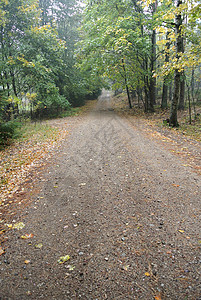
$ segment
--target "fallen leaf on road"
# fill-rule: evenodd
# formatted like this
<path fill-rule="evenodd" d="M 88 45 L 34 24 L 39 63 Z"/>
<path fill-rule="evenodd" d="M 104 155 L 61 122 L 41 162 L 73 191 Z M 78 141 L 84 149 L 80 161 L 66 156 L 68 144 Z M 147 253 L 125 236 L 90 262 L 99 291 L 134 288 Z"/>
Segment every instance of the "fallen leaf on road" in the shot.
<path fill-rule="evenodd" d="M 68 271 L 73 271 L 75 268 L 75 266 L 69 265 L 66 267 L 70 270 Z"/>
<path fill-rule="evenodd" d="M 173 184 L 171 184 L 175 187 L 179 187 L 179 185 Z"/>
<path fill-rule="evenodd" d="M 30 260 L 25 260 L 24 262 L 25 264 L 29 264 L 30 262 Z"/>
<path fill-rule="evenodd" d="M 180 233 L 184 233 L 186 231 L 182 230 L 179 230 Z"/>
<path fill-rule="evenodd" d="M 40 243 L 36 245 L 35 244 L 35 248 L 40 249 L 44 246 L 42 245 L 44 244 Z"/>
<path fill-rule="evenodd" d="M 161 298 L 162 300 L 161 295 L 157 295 L 153 298 L 155 298 L 155 300 L 161 300 Z"/>
<path fill-rule="evenodd" d="M 126 271 L 128 271 L 129 267 L 129 265 L 125 265 L 127 266 L 123 266 L 123 269 Z"/>
<path fill-rule="evenodd" d="M 26 234 L 22 236 L 21 235 L 21 239 L 29 239 L 33 237 L 35 235 L 31 234 Z"/>
<path fill-rule="evenodd" d="M 5 225 L 9 228 L 12 228 L 14 226 L 11 224 L 7 224 Z"/>
<path fill-rule="evenodd" d="M 147 272 L 144 274 L 149 277 L 150 277 L 150 274 Z"/>
<path fill-rule="evenodd" d="M 31 291 L 27 291 L 26 293 L 28 296 L 32 294 Z"/>
<path fill-rule="evenodd" d="M 5 252 L 1 246 L 0 249 L 0 256 L 5 253 Z"/>
<path fill-rule="evenodd" d="M 70 260 L 70 256 L 68 255 L 64 256 L 61 256 L 57 262 L 60 264 L 62 264 L 69 260 Z"/>
<path fill-rule="evenodd" d="M 26 226 L 25 225 L 23 222 L 18 222 L 20 223 L 17 223 L 13 225 L 13 229 L 21 230 L 22 229 Z"/>

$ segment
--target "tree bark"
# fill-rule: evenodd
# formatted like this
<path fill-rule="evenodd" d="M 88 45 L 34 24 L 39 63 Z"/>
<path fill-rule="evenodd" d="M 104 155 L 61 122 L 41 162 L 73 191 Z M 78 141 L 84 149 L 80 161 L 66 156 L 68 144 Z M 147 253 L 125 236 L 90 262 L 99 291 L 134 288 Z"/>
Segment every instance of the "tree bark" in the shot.
<path fill-rule="evenodd" d="M 185 74 L 183 70 L 181 73 L 180 80 L 181 78 L 180 87 L 180 93 L 179 102 L 178 109 L 180 110 L 184 110 L 184 106 L 185 90 Z M 182 36 L 182 40 L 181 42 L 182 44 L 181 46 L 182 50 L 181 48 L 182 51 L 180 52 L 184 53 L 184 39 Z"/>
<path fill-rule="evenodd" d="M 174 78 L 174 88 L 173 97 L 171 105 L 170 120 L 169 124 L 173 127 L 177 127 L 179 124 L 178 125 L 177 115 L 178 107 L 178 103 L 180 92 L 180 73 L 178 69 L 178 68 L 175 69 Z M 177 60 L 179 60 L 180 54 L 182 51 L 182 33 L 181 35 L 182 18 L 181 14 L 180 12 L 176 14 L 175 22 L 176 36 L 176 56 Z M 178 9 L 182 4 L 182 0 L 177 0 L 176 4 Z"/>
<path fill-rule="evenodd" d="M 168 85 L 167 78 L 164 78 L 163 87 L 162 97 L 161 108 L 163 109 L 167 108 L 167 104 L 168 92 Z"/>
<path fill-rule="evenodd" d="M 129 107 L 131 110 L 132 108 L 131 99 L 129 90 L 127 80 L 126 68 L 125 67 L 124 59 L 122 59 L 122 67 L 124 71 L 124 77 L 126 90 L 128 99 Z"/>
<path fill-rule="evenodd" d="M 162 98 L 161 107 L 163 109 L 167 108 L 168 91 L 168 82 L 169 77 L 168 75 L 164 77 L 163 88 Z M 169 57 L 170 41 L 169 36 L 170 32 L 168 30 L 166 37 L 167 41 L 166 45 L 166 49 L 165 62 L 169 63 Z"/>
<path fill-rule="evenodd" d="M 183 71 L 180 76 L 180 92 L 179 101 L 178 110 L 184 110 L 184 106 L 185 90 L 185 78 L 184 71 Z"/>
<path fill-rule="evenodd" d="M 154 105 L 156 102 L 156 78 L 155 78 L 151 75 L 149 87 L 150 93 L 150 99 L 149 110 L 153 112 L 154 110 Z M 154 69 L 155 71 L 156 63 L 156 30 L 153 30 L 152 33 L 152 49 L 151 58 L 150 69 L 152 75 L 153 73 Z M 152 17 L 153 17 L 156 11 L 157 5 L 157 0 L 156 2 L 152 4 Z"/>

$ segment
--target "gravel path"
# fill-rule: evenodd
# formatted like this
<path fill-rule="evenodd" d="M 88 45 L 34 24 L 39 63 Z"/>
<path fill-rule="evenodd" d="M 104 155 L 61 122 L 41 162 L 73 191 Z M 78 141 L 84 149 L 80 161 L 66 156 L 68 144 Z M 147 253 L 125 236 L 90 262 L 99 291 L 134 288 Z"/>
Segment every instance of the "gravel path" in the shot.
<path fill-rule="evenodd" d="M 17 300 L 30 299 L 115 299 L 172 299 L 201 299 L 200 256 L 200 192 L 201 182 L 200 177 L 162 145 L 139 130 L 138 126 L 116 115 L 110 107 L 110 96 L 107 92 L 101 96 L 95 109 L 92 113 L 84 117 L 71 133 L 46 171 L 40 184 L 40 194 L 32 197 L 34 201 L 19 216 L 17 222 L 23 222 L 26 226 L 21 230 L 13 230 L 9 231 L 6 253 L 0 257 L 0 300 L 13 299 Z M 62 264 L 58 263 L 59 257 L 70 255 L 70 260 Z M 19 236 L 33 233 L 35 237 L 25 240 Z"/>

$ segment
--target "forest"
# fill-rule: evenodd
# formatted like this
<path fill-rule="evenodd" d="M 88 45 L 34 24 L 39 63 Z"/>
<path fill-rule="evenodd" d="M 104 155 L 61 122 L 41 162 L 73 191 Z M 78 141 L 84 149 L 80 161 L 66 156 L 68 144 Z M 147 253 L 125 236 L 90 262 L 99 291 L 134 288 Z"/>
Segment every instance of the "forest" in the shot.
<path fill-rule="evenodd" d="M 195 120 L 197 116 L 196 108 L 200 103 L 201 22 L 200 14 L 201 6 L 199 1 L 166 0 L 162 1 L 148 0 L 139 1 L 133 0 L 90 0 L 86 1 L 66 0 L 0 0 L 0 137 L 1 143 L 12 136 L 19 121 L 24 118 L 37 119 L 53 116 L 59 116 L 61 112 L 67 111 L 74 107 L 83 105 L 86 99 L 97 98 L 103 87 L 112 89 L 116 91 L 124 90 L 127 95 L 129 108 L 134 109 L 133 101 L 142 106 L 144 112 L 154 112 L 155 106 L 159 104 L 163 110 L 170 106 L 170 115 L 167 121 L 171 127 L 178 127 L 177 112 L 188 106 L 191 115 L 192 109 Z"/>

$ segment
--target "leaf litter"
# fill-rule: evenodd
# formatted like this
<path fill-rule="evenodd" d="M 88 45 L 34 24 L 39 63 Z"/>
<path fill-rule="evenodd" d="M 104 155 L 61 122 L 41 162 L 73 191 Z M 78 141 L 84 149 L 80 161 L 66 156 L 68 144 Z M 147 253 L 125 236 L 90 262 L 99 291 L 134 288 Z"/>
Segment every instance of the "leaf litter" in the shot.
<path fill-rule="evenodd" d="M 60 147 L 65 138 L 68 133 L 66 127 L 60 126 L 52 121 L 48 121 L 41 124 L 31 125 L 33 133 L 28 132 L 28 137 L 23 137 L 1 151 L 0 152 L 0 232 L 5 232 L 4 227 L 5 223 L 11 220 L 13 215 L 18 211 L 18 207 L 14 209 L 13 205 L 21 204 L 20 197 L 17 196 L 23 195 L 23 203 L 27 200 L 24 196 L 25 192 L 21 186 L 30 181 L 29 174 L 37 175 L 39 168 L 45 165 L 58 147 Z M 6 224 L 9 229 L 13 228 L 13 224 Z M 4 241 L 3 233 L 0 240 L 0 243 Z M 5 216 L 3 221 L 1 220 L 1 216 Z"/>
<path fill-rule="evenodd" d="M 41 166 L 46 161 L 50 158 L 54 148 L 62 142 L 68 132 L 62 128 L 57 128 L 52 126 L 48 126 L 44 124 L 45 125 L 41 125 L 43 129 L 37 131 L 27 139 L 24 140 L 22 139 L 16 142 L 2 151 L 0 153 L 0 197 L 1 195 L 0 206 L 9 205 L 6 200 L 12 198 L 13 194 L 18 191 L 20 185 L 23 184 L 26 178 L 30 171 L 36 168 Z"/>

